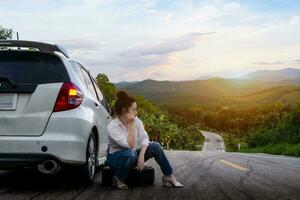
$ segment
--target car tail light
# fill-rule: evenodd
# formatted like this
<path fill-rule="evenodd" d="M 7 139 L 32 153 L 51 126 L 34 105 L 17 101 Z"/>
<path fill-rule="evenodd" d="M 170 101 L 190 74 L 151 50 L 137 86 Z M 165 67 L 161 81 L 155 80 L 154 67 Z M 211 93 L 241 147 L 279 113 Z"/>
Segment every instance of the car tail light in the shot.
<path fill-rule="evenodd" d="M 56 112 L 68 110 L 76 108 L 80 105 L 83 99 L 83 94 L 81 90 L 74 84 L 70 82 L 68 82 L 63 84 L 58 95 L 54 108 L 54 112 Z"/>

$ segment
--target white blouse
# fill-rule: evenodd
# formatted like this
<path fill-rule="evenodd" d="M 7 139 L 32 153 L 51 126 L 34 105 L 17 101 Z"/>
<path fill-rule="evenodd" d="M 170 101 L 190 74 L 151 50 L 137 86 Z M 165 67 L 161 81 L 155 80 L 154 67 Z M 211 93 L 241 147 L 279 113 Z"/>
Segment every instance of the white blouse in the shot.
<path fill-rule="evenodd" d="M 117 116 L 116 118 L 111 121 L 108 126 L 108 139 L 109 153 L 113 153 L 128 148 L 130 148 L 127 139 L 129 132 L 128 130 L 118 118 Z M 145 144 L 146 145 L 148 145 L 150 141 L 149 142 L 149 137 L 147 133 L 144 128 L 144 126 L 141 120 L 137 117 L 135 117 L 135 122 L 137 133 L 137 144 L 135 148 L 138 148 Z"/>

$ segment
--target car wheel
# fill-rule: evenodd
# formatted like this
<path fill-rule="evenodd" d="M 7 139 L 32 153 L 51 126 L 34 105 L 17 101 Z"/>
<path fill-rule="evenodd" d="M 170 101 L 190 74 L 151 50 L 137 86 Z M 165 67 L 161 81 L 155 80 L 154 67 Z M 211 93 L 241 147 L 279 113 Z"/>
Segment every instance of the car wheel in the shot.
<path fill-rule="evenodd" d="M 84 185 L 88 186 L 92 184 L 94 180 L 96 171 L 96 167 L 97 149 L 95 135 L 91 134 L 88 141 L 87 145 L 86 154 L 86 163 L 82 166 L 80 166 L 80 177 L 82 182 L 80 182 Z"/>

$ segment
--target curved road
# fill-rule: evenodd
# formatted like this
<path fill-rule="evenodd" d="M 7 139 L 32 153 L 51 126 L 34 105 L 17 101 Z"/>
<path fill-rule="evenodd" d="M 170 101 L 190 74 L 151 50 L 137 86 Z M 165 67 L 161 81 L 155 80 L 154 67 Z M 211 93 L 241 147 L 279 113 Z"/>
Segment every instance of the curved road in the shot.
<path fill-rule="evenodd" d="M 225 152 L 225 147 L 223 139 L 220 135 L 210 132 L 205 131 L 201 131 L 202 134 L 205 138 L 205 142 L 203 146 L 202 151 L 207 152 L 212 152 L 210 151 L 217 152 Z"/>
<path fill-rule="evenodd" d="M 176 177 L 186 185 L 183 189 L 161 188 L 161 173 L 159 168 L 153 159 L 147 162 L 148 165 L 153 165 L 156 170 L 156 179 L 154 185 L 130 188 L 128 191 L 119 191 L 101 185 L 101 173 L 98 173 L 95 183 L 91 187 L 85 188 L 75 184 L 74 178 L 62 176 L 51 177 L 43 176 L 30 169 L 18 171 L 8 172 L 4 171 L 0 172 L 0 200 L 32 199 L 36 200 L 63 199 L 61 200 L 74 199 L 95 199 L 99 200 L 116 199 L 144 200 L 151 199 L 173 199 L 211 199 L 215 200 L 222 199 L 229 200 L 233 199 L 240 200 L 250 200 L 254 199 L 269 200 L 283 200 L 300 199 L 300 158 L 281 156 L 275 156 L 264 154 L 254 154 L 230 153 L 224 152 L 223 140 L 219 135 L 203 131 L 203 135 L 207 138 L 206 143 L 203 147 L 203 151 L 166 151 L 168 157 L 174 168 Z"/>

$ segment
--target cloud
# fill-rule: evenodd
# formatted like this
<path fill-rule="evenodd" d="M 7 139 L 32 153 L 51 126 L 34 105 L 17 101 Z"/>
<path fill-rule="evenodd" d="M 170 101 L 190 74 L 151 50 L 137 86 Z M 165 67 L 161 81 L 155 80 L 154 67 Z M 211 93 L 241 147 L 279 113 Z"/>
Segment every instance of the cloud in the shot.
<path fill-rule="evenodd" d="M 100 67 L 103 66 L 107 66 L 111 64 L 111 63 L 106 60 L 91 58 L 86 58 L 84 59 L 77 59 L 80 63 L 84 65 L 89 67 L 94 66 Z"/>
<path fill-rule="evenodd" d="M 60 44 L 64 47 L 69 50 L 85 50 L 92 51 L 104 49 L 102 48 L 108 44 L 103 42 L 103 43 L 95 41 L 85 39 L 75 38 L 74 39 L 70 39 L 62 40 L 58 41 L 58 44 Z"/>
<path fill-rule="evenodd" d="M 215 75 L 228 76 L 242 70 L 257 68 L 263 66 L 274 69 L 284 66 L 298 66 L 300 62 L 299 57 L 300 37 L 298 37 L 300 29 L 299 2 L 295 1 L 287 6 L 287 4 L 266 2 L 261 9 L 261 4 L 250 1 L 226 0 L 201 1 L 189 0 L 184 1 L 178 0 L 142 0 L 138 1 L 130 0 L 123 1 L 103 0 L 61 0 L 57 1 L 43 0 L 39 1 L 29 0 L 24 3 L 15 0 L 3 1 L 0 8 L 1 25 L 12 28 L 20 33 L 21 39 L 62 44 L 68 50 L 71 57 L 79 61 L 96 74 L 106 72 L 115 81 L 141 79 L 152 77 L 175 80 L 199 77 L 205 75 Z"/>
<path fill-rule="evenodd" d="M 187 50 L 192 48 L 196 46 L 200 36 L 210 35 L 216 33 L 214 32 L 207 32 L 205 33 L 191 33 L 187 34 L 182 37 L 170 39 L 166 39 L 154 44 L 144 44 L 138 47 L 137 48 L 123 53 L 123 55 L 128 56 L 139 56 L 160 55 L 164 55 L 169 54 L 175 52 Z"/>
<path fill-rule="evenodd" d="M 176 61 L 176 54 L 179 52 L 188 50 L 196 46 L 201 36 L 210 35 L 215 33 L 213 32 L 206 32 L 204 33 L 189 33 L 177 38 L 167 39 L 162 40 L 154 44 L 143 44 L 139 45 L 135 48 L 120 53 L 119 62 L 122 66 L 129 67 L 146 67 L 155 66 L 170 65 Z"/>
<path fill-rule="evenodd" d="M 299 25 L 300 23 L 300 16 L 293 16 L 288 23 L 290 25 Z"/>
<path fill-rule="evenodd" d="M 253 62 L 250 64 L 259 65 L 281 65 L 285 63 L 278 61 L 274 62 Z"/>
<path fill-rule="evenodd" d="M 300 64 L 300 59 L 296 59 L 295 58 L 294 63 L 299 64 Z"/>
<path fill-rule="evenodd" d="M 167 21 L 170 21 L 172 19 L 173 15 L 172 13 L 168 13 L 165 17 L 164 19 Z"/>
<path fill-rule="evenodd" d="M 250 64 L 255 65 L 270 65 L 268 66 L 281 65 L 288 66 L 300 64 L 300 59 L 296 59 L 292 60 L 279 61 L 271 62 L 264 61 L 260 62 L 253 62 Z"/>
<path fill-rule="evenodd" d="M 181 37 L 174 38 L 161 40 L 155 44 L 145 43 L 137 45 L 136 47 L 128 50 L 128 49 L 122 52 L 117 56 L 114 56 L 107 58 L 113 66 L 120 66 L 130 68 L 145 68 L 153 66 L 164 66 L 173 64 L 177 59 L 176 54 L 181 51 L 185 51 L 190 49 L 196 46 L 201 36 L 213 34 L 215 32 L 207 32 L 205 33 L 189 33 Z"/>
<path fill-rule="evenodd" d="M 102 55 L 106 53 L 104 52 L 100 52 L 96 51 L 93 53 L 82 53 L 82 51 L 79 51 L 75 52 L 71 52 L 72 57 L 79 61 L 83 64 L 87 66 L 95 68 L 103 66 L 110 67 L 108 68 L 114 69 L 118 68 L 129 69 L 126 71 L 133 71 L 137 69 L 144 69 L 153 66 L 159 66 L 172 64 L 173 60 L 173 56 L 171 55 L 152 55 L 133 57 L 120 56 L 110 55 Z"/>
<path fill-rule="evenodd" d="M 121 65 L 127 67 L 145 67 L 161 65 L 170 64 L 171 62 L 170 56 L 166 55 L 149 55 L 145 56 L 128 58 L 124 59 Z"/>

